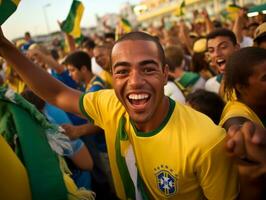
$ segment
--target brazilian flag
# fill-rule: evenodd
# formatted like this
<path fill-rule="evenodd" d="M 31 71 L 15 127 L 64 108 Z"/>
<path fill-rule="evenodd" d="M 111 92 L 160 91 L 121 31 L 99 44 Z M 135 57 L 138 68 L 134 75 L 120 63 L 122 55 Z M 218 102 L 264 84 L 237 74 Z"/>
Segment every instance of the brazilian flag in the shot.
<path fill-rule="evenodd" d="M 0 0 L 0 26 L 6 21 L 9 16 L 11 16 L 12 13 L 15 12 L 16 9 L 20 1 L 21 0 Z"/>
<path fill-rule="evenodd" d="M 81 33 L 80 24 L 84 9 L 82 2 L 75 0 L 73 0 L 70 10 L 67 17 L 65 21 L 64 20 L 61 26 L 61 30 L 69 34 L 75 38 L 79 38 L 81 35 Z"/>

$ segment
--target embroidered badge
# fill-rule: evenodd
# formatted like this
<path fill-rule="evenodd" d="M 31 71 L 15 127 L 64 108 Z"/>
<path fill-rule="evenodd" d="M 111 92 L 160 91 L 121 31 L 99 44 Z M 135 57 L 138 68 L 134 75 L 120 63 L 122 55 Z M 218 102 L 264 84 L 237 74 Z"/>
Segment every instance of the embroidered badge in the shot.
<path fill-rule="evenodd" d="M 156 175 L 157 185 L 158 189 L 167 197 L 169 197 L 173 195 L 177 192 L 177 175 L 175 175 L 173 174 L 173 170 L 169 170 L 167 166 L 161 166 L 155 169 L 157 171 L 155 175 Z"/>

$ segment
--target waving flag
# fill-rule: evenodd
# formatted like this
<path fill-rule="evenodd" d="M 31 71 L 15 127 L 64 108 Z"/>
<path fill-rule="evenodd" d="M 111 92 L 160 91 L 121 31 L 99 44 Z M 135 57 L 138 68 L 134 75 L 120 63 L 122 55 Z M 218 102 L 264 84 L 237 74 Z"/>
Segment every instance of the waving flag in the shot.
<path fill-rule="evenodd" d="M 0 25 L 2 25 L 13 12 L 15 12 L 16 9 L 20 1 L 21 0 L 0 0 Z"/>
<path fill-rule="evenodd" d="M 70 10 L 67 17 L 65 21 L 64 20 L 61 26 L 62 31 L 63 31 L 71 35 L 75 38 L 77 38 L 81 36 L 81 33 L 80 24 L 84 9 L 82 2 L 75 0 L 73 0 Z"/>

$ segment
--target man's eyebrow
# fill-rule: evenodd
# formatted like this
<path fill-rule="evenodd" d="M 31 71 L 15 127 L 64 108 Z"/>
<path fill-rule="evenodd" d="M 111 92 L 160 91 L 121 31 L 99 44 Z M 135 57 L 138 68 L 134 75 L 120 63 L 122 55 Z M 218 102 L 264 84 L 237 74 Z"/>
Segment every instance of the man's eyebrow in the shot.
<path fill-rule="evenodd" d="M 228 44 L 228 41 L 224 41 L 220 42 L 217 46 L 219 46 L 223 44 Z M 208 49 L 211 48 L 216 48 L 213 46 L 209 46 Z"/>
<path fill-rule="evenodd" d="M 122 62 L 118 62 L 114 64 L 113 68 L 115 68 L 119 66 L 128 66 L 129 68 L 130 65 L 131 64 L 125 61 L 120 61 Z"/>
<path fill-rule="evenodd" d="M 219 46 L 223 44 L 227 44 L 229 42 L 227 41 L 223 41 L 221 42 L 216 46 Z"/>
<path fill-rule="evenodd" d="M 155 61 L 151 59 L 152 60 L 145 60 L 140 62 L 139 64 L 141 65 L 154 64 L 158 66 L 159 65 L 158 62 Z"/>

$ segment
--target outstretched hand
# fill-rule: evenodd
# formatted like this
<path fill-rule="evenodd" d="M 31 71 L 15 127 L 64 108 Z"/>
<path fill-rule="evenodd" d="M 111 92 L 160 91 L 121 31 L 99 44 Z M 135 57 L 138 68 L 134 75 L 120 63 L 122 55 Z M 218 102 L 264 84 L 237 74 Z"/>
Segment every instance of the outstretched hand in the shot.
<path fill-rule="evenodd" d="M 237 163 L 238 163 L 239 173 L 245 176 L 252 178 L 256 178 L 266 173 L 266 130 L 262 127 L 251 122 L 247 122 L 240 126 L 231 126 L 228 131 L 228 139 L 226 145 L 226 149 L 230 156 L 236 159 Z"/>

